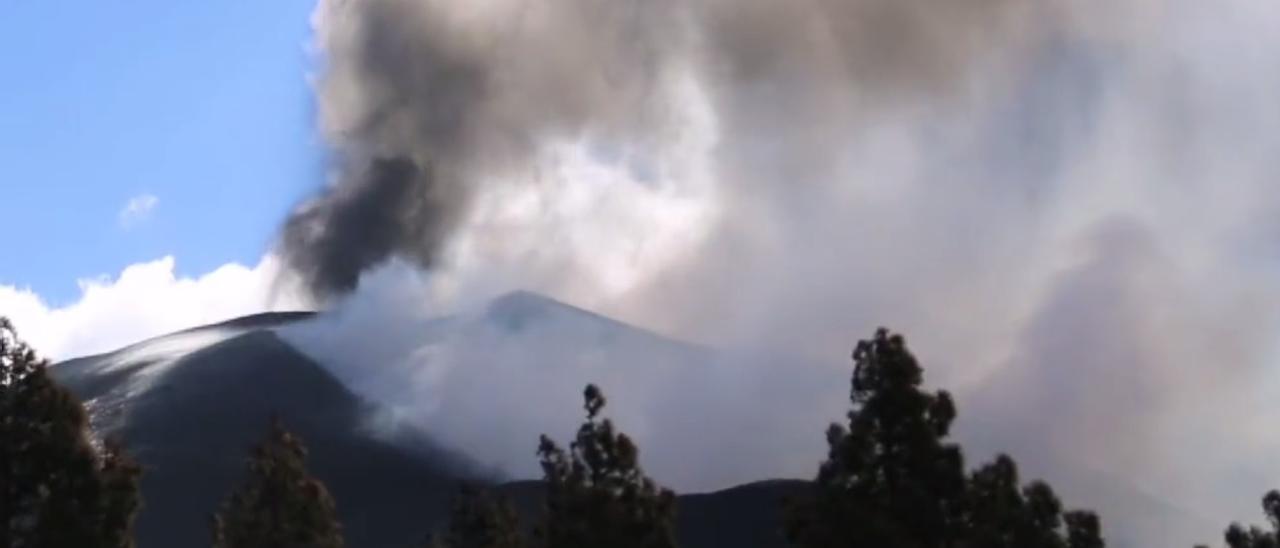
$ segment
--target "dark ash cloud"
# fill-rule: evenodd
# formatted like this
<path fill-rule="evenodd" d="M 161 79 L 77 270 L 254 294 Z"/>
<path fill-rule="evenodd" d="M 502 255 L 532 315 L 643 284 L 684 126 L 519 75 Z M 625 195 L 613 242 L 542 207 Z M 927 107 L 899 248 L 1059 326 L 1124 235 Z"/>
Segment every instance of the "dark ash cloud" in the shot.
<path fill-rule="evenodd" d="M 735 142 L 751 143 L 767 127 L 793 131 L 811 125 L 810 135 L 778 133 L 776 139 L 797 139 L 785 149 L 790 158 L 768 160 L 787 164 L 832 156 L 835 141 L 821 141 L 833 128 L 824 118 L 848 117 L 847 91 L 855 91 L 864 106 L 907 97 L 954 92 L 971 64 L 1017 37 L 1011 21 L 1026 10 L 1012 0 L 965 0 L 940 4 L 922 0 L 827 0 L 796 3 L 652 0 L 458 3 L 429 0 L 329 0 L 317 9 L 317 33 L 325 64 L 317 85 L 323 130 L 334 151 L 335 182 L 293 214 L 284 227 L 282 254 L 319 301 L 353 290 L 361 272 L 395 257 L 433 268 L 482 189 L 530 179 L 548 142 L 582 138 L 644 149 L 680 131 L 678 86 L 681 78 L 694 78 L 713 90 L 713 108 Z M 773 185 L 766 171 L 730 184 L 741 189 Z M 812 146 L 812 151 L 796 156 L 801 146 Z"/>

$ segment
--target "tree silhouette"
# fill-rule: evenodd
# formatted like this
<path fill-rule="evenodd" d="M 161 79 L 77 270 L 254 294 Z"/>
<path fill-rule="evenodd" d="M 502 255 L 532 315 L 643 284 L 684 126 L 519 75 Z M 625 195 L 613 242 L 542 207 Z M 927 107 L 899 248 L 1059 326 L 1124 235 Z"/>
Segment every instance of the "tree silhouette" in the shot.
<path fill-rule="evenodd" d="M 948 393 L 922 391 L 923 371 L 902 337 L 879 328 L 872 339 L 858 342 L 853 353 L 852 403 L 847 426 L 832 424 L 827 433 L 829 452 L 821 466 L 810 496 L 791 505 L 784 530 L 792 544 L 802 547 L 1009 548 L 1103 548 L 1097 517 L 1090 512 L 1062 512 L 1062 505 L 1049 486 L 1039 481 L 1022 488 L 1014 461 L 1003 454 L 966 478 L 960 447 L 946 441 L 957 411 Z"/>
<path fill-rule="evenodd" d="M 1105 542 L 1102 536 L 1100 519 L 1096 513 L 1086 510 L 1074 510 L 1063 514 L 1067 529 L 1067 543 L 1070 548 L 1105 548 Z"/>
<path fill-rule="evenodd" d="M 616 432 L 610 420 L 597 418 L 607 401 L 595 385 L 588 385 L 584 392 L 586 419 L 566 453 L 545 435 L 541 437 L 538 452 L 547 486 L 546 517 L 538 532 L 539 541 L 548 548 L 670 548 L 676 545 L 674 531 L 675 496 L 671 491 L 660 487 L 643 473 L 638 463 L 638 449 L 626 435 Z"/>
<path fill-rule="evenodd" d="M 1256 526 L 1246 528 L 1237 523 L 1232 523 L 1224 534 L 1224 538 L 1229 548 L 1280 548 L 1280 491 L 1272 490 L 1263 496 L 1262 505 L 1265 514 L 1271 526 L 1271 530 L 1265 530 Z M 1205 548 L 1201 545 L 1195 548 Z"/>
<path fill-rule="evenodd" d="M 1064 513 L 1061 502 L 1048 484 L 1036 481 L 1024 487 L 1020 487 L 1016 463 L 1006 455 L 999 455 L 996 459 L 973 473 L 969 481 L 966 514 L 967 530 L 963 533 L 971 546 L 997 548 L 1100 548 L 1104 546 L 1097 517 L 1090 512 L 1078 511 Z"/>
<path fill-rule="evenodd" d="M 49 376 L 46 361 L 39 359 L 31 348 L 20 340 L 10 321 L 0 317 L 0 503 L 0 546 L 34 548 L 74 546 L 92 548 L 133 547 L 133 522 L 140 504 L 138 485 L 140 468 L 115 440 L 109 440 L 96 449 L 89 434 L 87 414 L 78 400 Z"/>
<path fill-rule="evenodd" d="M 434 548 L 520 548 L 525 545 L 519 529 L 518 518 L 515 511 L 505 499 L 498 498 L 482 489 L 471 487 L 464 487 L 454 499 L 447 531 L 443 536 L 432 539 L 427 545 Z"/>
<path fill-rule="evenodd" d="M 226 500 L 213 520 L 213 548 L 341 548 L 343 544 L 341 528 L 336 516 L 335 503 L 323 484 L 309 475 L 306 469 L 306 448 L 297 436 L 285 430 L 278 421 L 274 421 L 267 439 L 254 448 L 248 464 L 248 480 Z"/>
<path fill-rule="evenodd" d="M 786 528 L 787 536 L 794 544 L 806 547 L 872 547 L 895 546 L 907 548 L 943 546 L 945 540 L 956 537 L 962 525 L 965 484 L 962 455 L 958 446 L 944 442 L 956 412 L 947 392 L 929 393 L 920 389 L 923 372 L 901 337 L 880 329 L 871 340 L 859 341 L 853 353 L 854 367 L 848 427 L 834 424 L 828 429 L 829 455 L 820 467 L 812 497 L 792 508 Z"/>

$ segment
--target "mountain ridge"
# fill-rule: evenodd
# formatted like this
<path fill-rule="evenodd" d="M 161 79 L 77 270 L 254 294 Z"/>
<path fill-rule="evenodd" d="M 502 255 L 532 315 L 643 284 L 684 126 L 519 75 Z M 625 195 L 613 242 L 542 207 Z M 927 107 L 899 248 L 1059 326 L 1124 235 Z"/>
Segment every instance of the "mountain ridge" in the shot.
<path fill-rule="evenodd" d="M 52 366 L 53 375 L 86 403 L 96 436 L 119 436 L 145 468 L 141 486 L 145 505 L 136 524 L 140 548 L 201 545 L 208 543 L 208 517 L 242 477 L 247 451 L 265 432 L 273 416 L 307 441 L 311 469 L 333 492 L 349 545 L 376 548 L 410 547 L 445 523 L 454 491 L 462 484 L 483 484 L 522 500 L 524 522 L 532 523 L 540 513 L 539 481 L 501 482 L 489 469 L 436 442 L 429 433 L 403 423 L 389 431 L 385 424 L 372 427 L 369 418 L 380 413 L 379 405 L 351 391 L 340 380 L 277 333 L 278 328 L 318 318 L 314 312 L 260 314 L 192 328 L 132 344 L 112 352 L 72 359 Z M 733 490 L 680 497 L 693 509 L 681 518 L 680 537 L 692 548 L 728 545 L 764 548 L 781 547 L 779 539 L 752 529 L 725 530 L 722 523 L 698 517 L 730 514 L 729 508 L 745 505 L 761 516 L 777 510 L 767 488 L 742 501 Z M 500 324 L 515 317 L 532 328 L 550 316 L 603 317 L 536 294 L 518 291 L 498 299 L 484 311 Z M 626 329 L 626 324 L 611 321 L 604 329 Z M 533 460 L 533 433 L 529 433 L 529 459 Z"/>

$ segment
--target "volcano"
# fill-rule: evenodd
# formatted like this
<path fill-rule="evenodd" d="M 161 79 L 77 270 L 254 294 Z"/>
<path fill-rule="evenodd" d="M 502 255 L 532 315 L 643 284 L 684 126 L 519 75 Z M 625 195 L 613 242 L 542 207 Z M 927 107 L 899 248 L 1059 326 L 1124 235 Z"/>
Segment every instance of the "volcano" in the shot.
<path fill-rule="evenodd" d="M 510 497 L 529 524 L 540 514 L 541 485 L 534 481 L 512 481 L 511 474 L 439 441 L 428 426 L 400 419 L 384 405 L 361 395 L 313 357 L 318 350 L 297 348 L 308 329 L 325 321 L 324 315 L 302 312 L 261 314 L 163 336 L 109 353 L 64 361 L 51 367 L 54 376 L 85 402 L 96 435 L 120 437 L 146 469 L 141 484 L 145 505 L 137 521 L 138 543 L 143 548 L 208 545 L 210 515 L 243 476 L 247 450 L 263 436 L 274 417 L 306 440 L 311 470 L 333 493 L 350 546 L 411 548 L 445 523 L 451 498 L 461 484 L 487 484 Z M 495 300 L 479 315 L 434 318 L 414 327 L 421 341 L 471 345 L 495 334 L 505 334 L 507 343 L 519 345 L 525 335 L 542 337 L 544 329 L 571 330 L 582 346 L 574 351 L 602 353 L 639 345 L 655 360 L 687 362 L 706 358 L 705 351 L 534 294 L 516 293 Z M 803 487 L 803 481 L 764 481 L 712 492 L 681 496 L 678 529 L 683 546 L 783 546 L 779 525 L 783 501 Z M 533 450 L 538 432 L 527 432 L 527 461 L 536 466 Z M 442 413 L 464 412 L 466 407 L 446 402 Z M 577 409 L 572 398 L 563 402 L 570 414 Z"/>
<path fill-rule="evenodd" d="M 785 502 L 805 489 L 799 478 L 811 477 L 825 452 L 822 430 L 847 409 L 848 365 L 816 366 L 777 356 L 716 350 L 670 338 L 533 293 L 516 291 L 464 313 L 388 315 L 387 307 L 413 308 L 394 302 L 310 312 L 260 314 L 147 340 L 110 353 L 70 360 L 51 367 L 54 375 L 84 401 L 97 435 L 121 437 L 145 468 L 142 485 L 145 506 L 137 521 L 140 548 L 208 545 L 210 514 L 242 478 L 248 449 L 265 435 L 273 417 L 303 437 L 309 449 L 311 471 L 332 490 L 350 546 L 410 548 L 444 525 L 452 498 L 461 484 L 487 485 L 511 499 L 528 525 L 540 518 L 542 495 L 535 449 L 539 433 L 565 440 L 581 422 L 581 390 L 589 381 L 602 387 L 611 402 L 604 412 L 639 443 L 642 465 L 654 479 L 680 492 L 677 527 L 682 547 L 784 547 L 780 526 Z M 1215 529 L 1211 523 L 1123 481 L 1052 456 L 1038 455 L 1027 468 L 1060 487 L 1068 503 L 1100 510 L 1111 547 L 1160 545 Z M 970 467 L 1005 446 L 985 440 L 981 427 L 963 437 Z M 974 404 L 970 424 L 984 425 L 1003 414 Z M 1000 401 L 994 395 L 979 391 L 976 400 Z"/>

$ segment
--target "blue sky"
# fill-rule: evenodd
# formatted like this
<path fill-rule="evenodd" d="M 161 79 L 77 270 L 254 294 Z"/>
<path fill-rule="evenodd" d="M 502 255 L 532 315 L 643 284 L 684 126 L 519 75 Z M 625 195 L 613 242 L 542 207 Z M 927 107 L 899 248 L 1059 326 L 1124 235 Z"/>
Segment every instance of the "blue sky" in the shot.
<path fill-rule="evenodd" d="M 254 265 L 270 245 L 278 223 L 291 206 L 318 187 L 322 178 L 322 154 L 313 119 L 313 100 L 306 80 L 315 61 L 308 49 L 312 0 L 234 0 L 221 2 L 15 0 L 0 2 L 0 166 L 0 214 L 7 232 L 5 260 L 0 261 L 0 284 L 29 288 L 55 306 L 78 298 L 77 279 L 117 274 L 127 265 L 173 255 L 180 275 L 198 275 L 231 261 Z M 154 208 L 127 221 L 120 217 L 131 198 L 154 195 Z"/>

